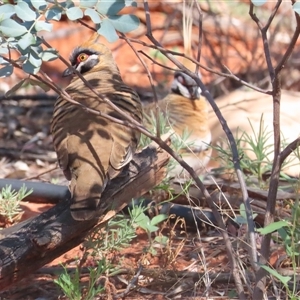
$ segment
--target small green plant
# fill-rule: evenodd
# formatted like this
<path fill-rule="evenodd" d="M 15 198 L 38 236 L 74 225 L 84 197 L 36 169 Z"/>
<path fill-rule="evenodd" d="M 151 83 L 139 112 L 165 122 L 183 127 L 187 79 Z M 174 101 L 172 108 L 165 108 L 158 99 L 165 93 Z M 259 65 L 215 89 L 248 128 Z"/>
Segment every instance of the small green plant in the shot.
<path fill-rule="evenodd" d="M 300 242 L 299 244 L 300 236 L 300 207 L 299 196 L 298 194 L 295 200 L 291 202 L 291 217 L 281 220 L 274 222 L 263 228 L 257 230 L 260 234 L 264 235 L 268 234 L 272 234 L 272 239 L 278 244 L 283 245 L 284 248 L 287 255 L 287 259 L 284 264 L 288 263 L 291 267 L 294 275 L 290 276 L 285 276 L 281 275 L 278 271 L 274 269 L 269 266 L 261 266 L 268 272 L 282 283 L 286 291 L 287 295 L 287 299 L 299 299 L 298 289 L 297 285 L 298 281 L 296 277 L 298 273 L 298 269 L 300 265 Z M 295 191 L 299 191 L 299 181 L 294 186 Z"/>
<path fill-rule="evenodd" d="M 82 287 L 80 279 L 80 268 L 76 266 L 74 274 L 69 274 L 68 270 L 63 265 L 63 273 L 56 279 L 54 281 L 62 290 L 64 294 L 68 299 L 77 300 L 83 299 L 88 300 L 93 300 L 98 295 L 104 291 L 104 287 L 98 284 L 99 277 L 107 271 L 108 267 L 106 264 L 106 259 L 98 260 L 98 264 L 96 268 L 89 268 L 89 272 L 88 277 L 89 278 L 87 287 Z"/>
<path fill-rule="evenodd" d="M 272 166 L 272 162 L 269 157 L 273 152 L 273 146 L 269 140 L 272 134 L 272 131 L 267 131 L 267 127 L 264 126 L 263 113 L 261 116 L 258 133 L 257 133 L 252 124 L 250 120 L 249 121 L 250 127 L 251 125 L 252 134 L 248 134 L 247 132 L 244 132 L 242 140 L 247 145 L 250 147 L 244 149 L 253 153 L 254 159 L 249 159 L 245 160 L 246 163 L 244 167 L 250 174 L 255 174 L 258 180 L 259 186 L 263 186 L 263 175 L 267 172 L 271 171 Z"/>
<path fill-rule="evenodd" d="M 276 270 L 267 265 L 261 265 L 261 267 L 265 269 L 271 275 L 278 279 L 283 285 L 288 296 L 287 299 L 300 299 L 295 296 L 297 292 L 297 280 L 296 276 L 297 272 L 297 265 L 299 265 L 299 243 L 298 245 L 300 229 L 299 224 L 299 220 L 296 220 L 293 210 L 292 222 L 282 220 L 274 222 L 263 228 L 257 230 L 260 234 L 264 235 L 276 232 L 278 232 L 279 236 L 274 233 L 273 239 L 276 239 L 276 241 L 284 245 L 286 252 L 288 256 L 291 260 L 292 267 L 294 271 L 294 286 L 292 290 L 288 284 L 292 278 L 291 276 L 283 276 Z M 298 202 L 296 210 L 299 210 L 299 204 Z"/>
<path fill-rule="evenodd" d="M 70 275 L 65 267 L 63 272 L 55 282 L 62 290 L 67 298 L 76 300 L 79 299 L 94 299 L 98 294 L 103 292 L 105 288 L 98 284 L 99 279 L 103 274 L 108 272 L 113 269 L 107 256 L 113 252 L 129 246 L 132 239 L 136 237 L 135 230 L 131 220 L 119 214 L 109 221 L 105 229 L 100 226 L 95 228 L 87 237 L 83 244 L 85 251 L 81 260 L 80 265 L 82 265 L 86 261 L 88 257 L 92 258 L 94 263 L 97 264 L 97 268 L 89 268 L 89 273 L 88 275 L 89 279 L 87 287 L 82 285 L 80 279 L 80 268 L 76 267 L 74 274 Z"/>
<path fill-rule="evenodd" d="M 61 288 L 65 295 L 68 299 L 79 300 L 81 299 L 81 295 L 80 276 L 80 272 L 78 266 L 75 270 L 74 274 L 72 275 L 69 274 L 67 269 L 63 265 L 63 272 L 59 277 L 58 279 L 54 279 L 54 283 L 55 283 Z"/>
<path fill-rule="evenodd" d="M 153 134 L 156 135 L 157 125 L 157 120 L 155 112 L 152 110 L 148 113 L 150 114 L 144 113 L 144 123 L 148 124 L 147 125 L 147 129 Z M 161 110 L 159 110 L 158 113 L 159 128 L 160 134 L 164 134 L 168 132 L 170 129 L 170 127 L 167 121 L 167 119 Z M 152 141 L 150 138 L 142 134 L 139 143 L 139 148 L 143 148 L 149 145 Z"/>
<path fill-rule="evenodd" d="M 86 251 L 85 256 L 90 255 L 96 259 L 105 257 L 106 253 L 110 253 L 113 251 L 118 251 L 123 248 L 127 247 L 130 243 L 136 236 L 132 221 L 121 214 L 118 214 L 108 222 L 105 230 L 96 228 L 88 235 L 84 243 Z"/>
<path fill-rule="evenodd" d="M 32 190 L 27 191 L 27 189 L 25 185 L 22 186 L 19 191 L 12 190 L 12 189 L 11 185 L 7 185 L 1 190 L 0 197 L 0 215 L 4 217 L 8 222 L 12 223 L 15 219 L 22 211 L 20 204 L 23 199 L 32 193 Z"/>
<path fill-rule="evenodd" d="M 59 178 L 52 178 L 50 182 L 53 184 L 59 184 Z"/>
<path fill-rule="evenodd" d="M 171 146 L 173 150 L 184 158 L 184 154 L 182 154 L 182 149 L 188 149 L 192 150 L 194 142 L 188 141 L 191 134 L 187 129 L 184 129 L 182 135 L 180 136 L 173 131 L 172 125 L 169 121 L 168 115 L 159 110 L 158 114 L 159 126 L 159 130 L 161 135 L 168 133 L 174 133 L 170 135 L 171 142 Z M 144 117 L 147 129 L 153 134 L 156 134 L 157 128 L 157 120 L 155 112 L 152 109 L 148 114 L 144 113 Z M 169 175 L 172 170 L 175 169 L 178 163 L 174 158 L 171 158 L 168 164 L 167 168 L 166 177 L 163 182 L 164 185 L 169 185 L 170 180 Z M 151 143 L 151 139 L 142 134 L 140 140 L 139 147 L 142 148 L 147 146 Z"/>
<path fill-rule="evenodd" d="M 242 168 L 247 176 L 247 181 L 264 189 L 267 185 L 264 179 L 265 174 L 271 171 L 272 167 L 272 159 L 273 147 L 271 137 L 273 131 L 268 131 L 267 127 L 264 126 L 263 114 L 262 113 L 260 120 L 258 132 L 254 128 L 250 120 L 249 121 L 251 128 L 251 134 L 244 132 L 240 133 L 238 129 L 235 140 L 237 145 L 241 168 Z M 218 153 L 224 169 L 229 170 L 233 170 L 232 153 L 228 141 L 227 146 L 221 145 L 214 147 Z M 284 138 L 282 138 L 282 144 L 283 148 L 286 143 Z M 282 167 L 283 169 L 288 162 L 285 162 Z M 252 180 L 255 178 L 256 182 Z"/>
<path fill-rule="evenodd" d="M 154 232 L 158 231 L 159 227 L 157 225 L 162 222 L 169 218 L 168 217 L 168 216 L 164 214 L 159 214 L 154 217 L 150 220 L 150 219 L 144 212 L 146 208 L 144 206 L 142 202 L 138 205 L 133 205 L 132 209 L 130 210 L 129 211 L 130 217 L 134 226 L 135 227 L 139 227 L 146 231 L 148 238 L 149 242 L 149 246 L 146 250 L 150 252 L 152 255 L 156 255 L 157 253 L 153 246 L 153 242 L 157 242 L 161 244 L 166 244 L 167 242 L 167 238 L 163 236 L 156 236 L 153 241 L 152 239 L 151 234 Z"/>

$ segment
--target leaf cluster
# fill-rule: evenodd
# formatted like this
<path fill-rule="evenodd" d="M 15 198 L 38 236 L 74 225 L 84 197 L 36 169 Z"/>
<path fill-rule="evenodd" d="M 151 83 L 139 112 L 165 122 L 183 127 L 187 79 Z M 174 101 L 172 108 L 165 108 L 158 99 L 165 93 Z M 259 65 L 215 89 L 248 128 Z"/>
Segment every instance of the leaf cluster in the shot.
<path fill-rule="evenodd" d="M 8 222 L 12 223 L 14 220 L 14 218 L 20 214 L 22 210 L 20 206 L 21 201 L 26 197 L 32 193 L 32 189 L 28 191 L 24 184 L 19 191 L 12 190 L 12 189 L 11 185 L 7 185 L 1 190 L 0 195 L 0 215 L 5 218 Z"/>
<path fill-rule="evenodd" d="M 84 289 L 81 285 L 80 274 L 80 270 L 77 266 L 73 274 L 69 273 L 66 267 L 63 266 L 63 271 L 58 278 L 53 281 L 61 288 L 65 296 L 69 299 L 79 300 L 82 299 L 91 300 L 96 298 L 94 297 L 98 295 L 103 292 L 104 292 L 105 288 L 101 285 L 98 284 L 98 280 L 101 275 L 107 270 L 106 261 L 104 260 L 100 260 L 96 268 L 89 268 L 88 282 L 88 286 Z"/>
<path fill-rule="evenodd" d="M 81 19 L 86 16 L 90 18 L 95 25 L 97 32 L 104 37 L 110 42 L 116 41 L 118 37 L 116 30 L 123 33 L 129 32 L 135 29 L 139 26 L 139 20 L 136 16 L 128 14 L 119 14 L 124 7 L 137 5 L 134 1 L 122 0 L 82 0 L 78 2 L 69 0 L 64 1 L 28 0 L 20 0 L 14 5 L 8 3 L 0 6 L 0 77 L 8 77 L 14 72 L 14 65 L 4 58 L 8 55 L 11 59 L 11 50 L 16 50 L 19 56 L 15 63 L 21 66 L 24 72 L 30 74 L 38 74 L 43 61 L 50 61 L 54 60 L 58 57 L 58 53 L 54 48 L 42 48 L 43 39 L 39 36 L 42 31 L 52 32 L 53 27 L 52 21 L 59 21 L 64 14 L 69 20 L 73 21 Z"/>

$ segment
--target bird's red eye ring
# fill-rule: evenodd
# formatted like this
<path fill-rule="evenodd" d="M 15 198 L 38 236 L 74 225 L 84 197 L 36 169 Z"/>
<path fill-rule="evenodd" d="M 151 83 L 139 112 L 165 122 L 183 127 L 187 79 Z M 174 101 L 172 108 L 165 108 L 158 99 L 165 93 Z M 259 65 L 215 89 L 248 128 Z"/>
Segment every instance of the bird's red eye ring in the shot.
<path fill-rule="evenodd" d="M 82 62 L 86 60 L 88 57 L 88 55 L 84 53 L 80 54 L 79 54 L 77 58 L 78 63 L 79 62 Z"/>

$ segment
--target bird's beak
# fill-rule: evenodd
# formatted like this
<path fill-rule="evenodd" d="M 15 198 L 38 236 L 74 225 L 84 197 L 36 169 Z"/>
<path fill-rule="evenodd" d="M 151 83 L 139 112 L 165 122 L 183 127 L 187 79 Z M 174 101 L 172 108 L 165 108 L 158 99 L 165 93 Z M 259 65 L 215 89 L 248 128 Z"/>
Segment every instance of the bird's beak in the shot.
<path fill-rule="evenodd" d="M 75 74 L 73 68 L 71 67 L 69 68 L 68 68 L 62 73 L 62 77 L 67 77 Z"/>
<path fill-rule="evenodd" d="M 195 100 L 199 99 L 201 93 L 201 89 L 198 86 L 196 82 L 196 81 L 186 74 L 180 71 L 178 71 L 175 73 L 175 77 L 177 77 L 177 80 L 183 85 L 186 90 L 188 94 L 186 97 L 192 99 L 190 100 Z"/>
<path fill-rule="evenodd" d="M 189 91 L 191 96 L 191 100 L 194 100 L 199 99 L 201 92 L 200 88 L 196 85 L 197 86 L 190 87 Z"/>

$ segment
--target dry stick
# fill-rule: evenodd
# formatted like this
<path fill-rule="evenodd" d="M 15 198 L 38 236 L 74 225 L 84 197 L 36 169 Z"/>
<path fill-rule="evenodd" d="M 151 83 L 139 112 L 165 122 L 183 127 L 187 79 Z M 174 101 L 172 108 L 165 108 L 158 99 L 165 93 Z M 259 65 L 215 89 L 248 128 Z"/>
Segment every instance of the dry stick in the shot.
<path fill-rule="evenodd" d="M 279 183 L 279 175 L 281 166 L 285 158 L 293 151 L 292 149 L 297 147 L 298 142 L 298 138 L 281 152 L 280 151 L 280 109 L 281 91 L 280 72 L 287 60 L 290 56 L 294 48 L 300 32 L 300 19 L 296 12 L 295 14 L 297 25 L 293 37 L 289 46 L 275 70 L 272 64 L 267 35 L 267 31 L 273 20 L 277 12 L 282 0 L 278 0 L 265 26 L 263 26 L 254 12 L 254 7 L 251 2 L 249 13 L 251 17 L 257 25 L 261 33 L 264 47 L 264 51 L 273 89 L 272 95 L 273 97 L 273 119 L 274 141 L 274 157 L 267 201 L 265 220 L 265 226 L 266 226 L 273 222 L 274 218 L 276 203 L 276 199 Z M 268 274 L 262 267 L 257 273 L 256 284 L 253 295 L 254 299 L 262 299 L 264 294 L 266 282 L 266 278 Z M 270 253 L 270 248 L 271 234 L 263 236 L 260 264 L 266 264 Z"/>
<path fill-rule="evenodd" d="M 278 74 L 284 66 L 287 60 L 289 59 L 298 39 L 300 32 L 300 16 L 299 14 L 295 12 L 296 24 L 297 24 L 296 27 L 295 31 L 288 48 L 283 56 L 281 60 L 278 64 L 275 69 L 275 74 Z M 291 0 L 291 1 L 293 5 L 296 1 L 294 0 Z"/>
<path fill-rule="evenodd" d="M 300 137 L 299 137 L 296 139 L 288 145 L 286 146 L 284 150 L 283 149 L 280 155 L 280 167 L 281 167 L 286 158 L 295 150 L 299 147 L 300 143 Z"/>
<path fill-rule="evenodd" d="M 232 73 L 228 67 L 224 66 L 228 73 L 224 73 L 213 69 L 203 65 L 193 58 L 190 57 L 183 53 L 163 48 L 160 44 L 155 45 L 146 43 L 146 42 L 133 38 L 126 37 L 127 40 L 133 43 L 139 44 L 145 47 L 152 48 L 160 51 L 166 53 L 176 56 L 179 56 L 185 58 L 189 60 L 201 68 L 209 72 L 222 77 L 234 80 L 243 85 L 261 93 L 272 95 L 272 91 L 265 90 L 258 87 L 250 84 Z M 157 62 L 153 59 L 153 58 L 149 57 L 148 58 L 160 66 L 167 69 L 176 71 L 178 69 L 173 69 Z M 82 25 L 94 31 L 97 31 L 82 20 L 78 20 Z M 122 35 L 118 35 L 120 39 L 125 39 Z M 142 53 L 142 50 L 137 51 Z M 143 54 L 147 56 L 149 55 Z"/>
<path fill-rule="evenodd" d="M 158 99 L 156 91 L 154 87 L 153 79 L 151 74 L 145 62 L 141 57 L 138 52 L 133 46 L 129 39 L 122 33 L 121 34 L 121 35 L 133 51 L 140 61 L 144 68 L 147 73 L 148 78 L 154 95 L 155 108 L 156 126 L 156 135 L 159 139 L 161 135 L 160 128 L 160 122 L 159 111 Z"/>
<path fill-rule="evenodd" d="M 224 66 L 228 72 L 229 73 L 224 73 L 213 69 L 203 65 L 194 59 L 182 53 L 166 49 L 159 45 L 154 45 L 148 44 L 142 41 L 137 40 L 132 38 L 128 38 L 131 42 L 143 45 L 143 46 L 153 48 L 162 52 L 164 51 L 166 53 L 176 56 L 184 57 L 184 58 L 188 59 L 203 69 L 216 75 L 223 76 L 221 77 L 232 79 L 247 87 L 248 87 L 254 90 L 262 93 L 271 95 L 272 91 L 267 91 L 256 86 L 252 85 L 236 76 L 230 71 L 228 67 Z M 163 67 L 164 66 L 158 63 L 157 64 Z M 151 60 L 153 60 L 152 57 Z M 167 68 L 166 65 L 165 68 Z"/>
<path fill-rule="evenodd" d="M 202 25 L 203 15 L 202 11 L 198 2 L 199 1 L 194 1 L 196 5 L 199 15 L 199 22 L 198 26 L 199 30 L 198 31 L 198 43 L 197 56 L 196 60 L 200 63 L 201 55 L 202 45 L 203 39 L 202 35 L 203 29 Z M 199 72 L 199 66 L 197 63 L 195 73 L 198 74 Z"/>
<path fill-rule="evenodd" d="M 271 15 L 265 27 L 262 24 L 254 12 L 254 6 L 251 2 L 250 5 L 249 14 L 258 27 L 261 32 L 265 56 L 269 73 L 273 91 L 272 95 L 273 97 L 273 121 L 274 143 L 274 159 L 272 168 L 272 172 L 270 180 L 266 211 L 264 222 L 265 227 L 274 221 L 274 217 L 277 191 L 279 184 L 279 178 L 280 168 L 279 164 L 280 158 L 280 107 L 281 89 L 279 76 L 275 74 L 275 70 L 272 63 L 271 58 L 267 35 L 267 31 L 273 19 L 274 14 Z M 261 268 L 257 271 L 256 282 L 253 293 L 253 299 L 262 299 L 265 295 L 266 280 L 268 273 L 265 269 Z M 263 236 L 261 251 L 261 255 L 259 261 L 260 264 L 265 265 L 268 263 L 268 258 L 270 254 L 270 250 L 271 234 Z M 277 10 L 282 0 L 279 0 L 273 12 Z"/>
<path fill-rule="evenodd" d="M 242 173 L 240 169 L 237 149 L 232 134 L 227 125 L 226 122 L 215 104 L 211 96 L 199 78 L 193 73 L 188 70 L 165 51 L 161 51 L 164 55 L 182 70 L 186 71 L 185 73 L 192 77 L 197 83 L 204 93 L 210 99 L 208 99 L 215 111 L 226 133 L 229 138 L 234 156 L 234 165 L 237 171 L 237 174 L 241 184 L 243 197 L 245 204 L 248 221 L 249 226 L 253 236 L 250 241 L 255 253 L 256 246 L 254 236 L 254 224 L 251 211 L 250 203 L 245 184 L 242 177 Z M 193 169 L 189 167 L 187 170 L 190 174 L 205 197 L 217 221 L 218 225 L 222 230 L 221 231 L 231 265 L 236 286 L 240 299 L 246 299 L 243 288 L 243 285 L 239 273 L 238 267 L 235 258 L 230 240 L 223 221 L 207 190 L 200 179 L 196 175 Z M 146 17 L 147 31 L 146 35 L 153 44 L 162 48 L 155 38 L 152 35 L 149 8 L 147 0 L 144 0 L 144 5 Z M 251 260 L 256 261 L 257 259 L 252 254 Z"/>
<path fill-rule="evenodd" d="M 41 172 L 36 175 L 24 178 L 21 180 L 29 180 L 38 179 L 42 176 L 46 174 L 50 173 L 55 170 L 59 168 L 57 164 L 56 166 L 46 170 L 46 171 Z"/>

